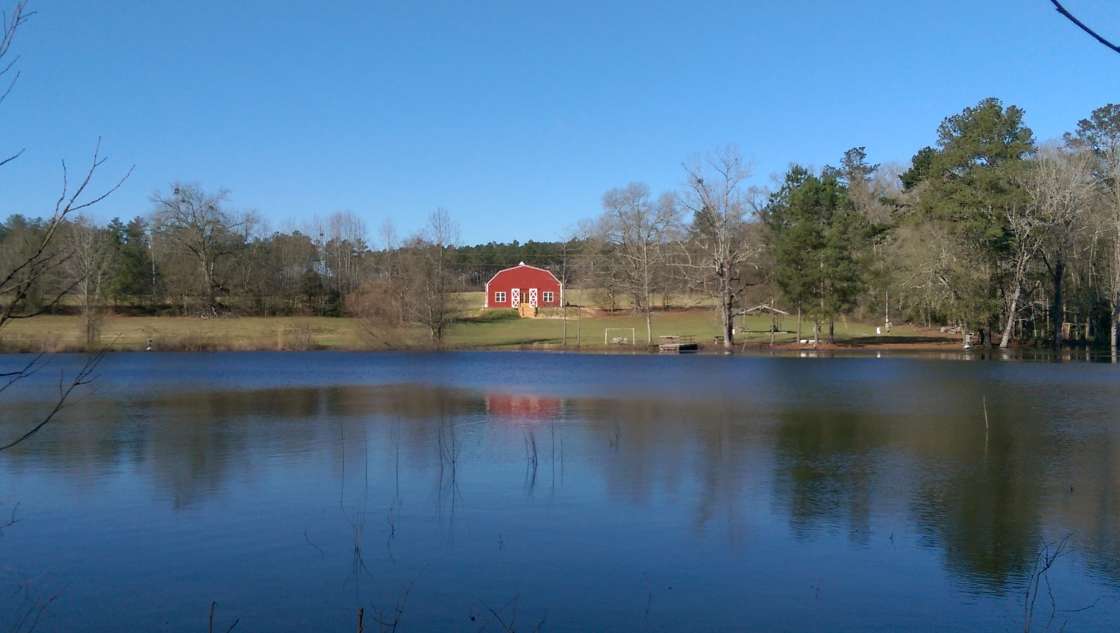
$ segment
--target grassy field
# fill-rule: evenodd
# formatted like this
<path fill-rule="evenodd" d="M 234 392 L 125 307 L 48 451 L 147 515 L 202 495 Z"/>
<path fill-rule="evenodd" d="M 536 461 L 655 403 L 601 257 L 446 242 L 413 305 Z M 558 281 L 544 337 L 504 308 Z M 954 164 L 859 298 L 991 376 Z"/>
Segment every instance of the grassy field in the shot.
<path fill-rule="evenodd" d="M 371 331 L 360 320 L 347 318 L 305 317 L 236 317 L 209 319 L 190 317 L 137 317 L 113 316 L 104 320 L 100 344 L 118 350 L 144 350 L 150 342 L 154 350 L 296 350 L 319 349 L 352 350 L 421 347 L 427 343 L 426 331 L 416 327 L 393 331 Z M 445 346 L 452 349 L 487 348 L 559 348 L 564 340 L 565 322 L 557 313 L 534 319 L 465 317 L 454 323 L 447 332 Z M 627 311 L 606 315 L 570 309 L 566 325 L 567 347 L 589 349 L 628 349 L 631 343 L 639 347 L 646 343 L 644 318 Z M 72 316 L 44 316 L 10 323 L 0 334 L 0 349 L 11 351 L 69 351 L 83 349 L 79 319 Z M 715 313 L 704 308 L 654 313 L 654 338 L 663 335 L 689 335 L 709 346 L 720 329 Z M 907 327 L 896 327 L 889 336 L 875 338 L 875 325 L 837 322 L 838 341 L 881 345 L 931 339 L 930 333 Z M 769 317 L 752 317 L 739 323 L 736 342 L 760 344 L 769 342 Z M 628 329 L 611 332 L 610 339 L 625 338 L 628 344 L 604 344 L 604 330 L 608 328 L 634 328 L 634 342 Z M 777 343 L 792 343 L 794 334 L 786 332 L 774 337 Z M 787 330 L 795 328 L 794 319 L 786 319 L 782 326 Z M 811 335 L 811 324 L 803 325 L 803 338 Z"/>

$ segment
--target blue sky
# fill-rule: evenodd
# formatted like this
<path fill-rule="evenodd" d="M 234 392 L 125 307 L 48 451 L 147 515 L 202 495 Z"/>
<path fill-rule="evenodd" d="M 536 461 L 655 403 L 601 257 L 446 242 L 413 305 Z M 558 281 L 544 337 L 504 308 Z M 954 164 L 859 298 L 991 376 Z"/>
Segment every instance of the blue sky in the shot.
<path fill-rule="evenodd" d="M 764 185 L 794 161 L 817 166 L 836 161 L 845 148 L 864 144 L 874 162 L 906 162 L 919 147 L 932 143 L 940 119 L 990 95 L 1021 106 L 1040 140 L 1058 136 L 1099 105 L 1120 99 L 1120 56 L 1095 43 L 1059 16 L 1047 0 L 968 1 L 608 2 L 469 2 L 133 1 L 37 0 L 37 14 L 18 37 L 22 79 L 0 111 L 5 123 L 2 149 L 28 148 L 19 162 L 0 170 L 0 213 L 42 214 L 52 204 L 60 182 L 59 159 L 80 164 L 100 134 L 110 159 L 104 181 L 136 164 L 134 176 L 94 214 L 101 218 L 148 213 L 150 195 L 176 179 L 231 190 L 234 207 L 255 209 L 276 229 L 299 227 L 312 217 L 346 209 L 363 216 L 372 232 L 389 217 L 403 234 L 418 228 L 432 208 L 445 206 L 461 226 L 462 241 L 556 239 L 598 211 L 602 191 L 637 179 L 657 191 L 681 186 L 682 162 L 714 148 L 735 144 L 753 165 L 754 183 Z M 1120 40 L 1120 4 L 1111 0 L 1067 0 L 1068 9 Z"/>

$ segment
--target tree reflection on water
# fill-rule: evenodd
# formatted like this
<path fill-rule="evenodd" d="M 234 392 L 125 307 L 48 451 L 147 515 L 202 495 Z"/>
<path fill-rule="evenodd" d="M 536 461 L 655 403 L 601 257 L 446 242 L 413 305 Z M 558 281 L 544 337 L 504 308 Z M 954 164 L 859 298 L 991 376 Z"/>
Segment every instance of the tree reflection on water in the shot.
<path fill-rule="evenodd" d="M 157 533 L 174 534 L 184 524 L 264 533 L 262 521 L 291 520 L 290 543 L 267 541 L 243 555 L 260 565 L 268 548 L 295 548 L 314 565 L 328 565 L 343 551 L 349 551 L 349 570 L 340 585 L 357 607 L 398 623 L 414 589 L 431 599 L 454 587 L 462 555 L 495 580 L 519 577 L 523 565 L 544 571 L 575 563 L 596 537 L 585 530 L 632 526 L 633 542 L 604 550 L 601 566 L 630 565 L 626 548 L 656 541 L 702 561 L 724 550 L 734 558 L 763 550 L 798 561 L 804 548 L 909 561 L 934 553 L 947 579 L 964 593 L 1016 601 L 1032 572 L 1041 543 L 1071 534 L 1072 562 L 1060 573 L 1072 592 L 1103 595 L 1120 589 L 1119 425 L 1091 403 L 1070 411 L 1057 404 L 1046 386 L 989 384 L 942 374 L 936 387 L 942 398 L 929 395 L 930 385 L 869 390 L 831 383 L 815 390 L 811 373 L 796 392 L 772 386 L 762 392 L 720 390 L 696 393 L 563 394 L 545 389 L 505 390 L 415 382 L 168 391 L 89 400 L 34 444 L 14 450 L 0 465 L 17 492 L 31 479 L 48 480 L 39 498 L 71 494 L 73 510 L 97 518 L 94 500 L 123 485 L 130 493 L 129 507 Z M 859 572 L 874 582 L 905 585 L 912 580 L 886 567 Z M 992 419 L 985 429 L 980 400 L 988 401 Z M 821 558 L 821 574 L 844 573 Z M 458 553 L 442 563 L 435 551 Z M 26 503 L 38 493 L 24 486 Z M 378 612 L 367 601 L 377 594 Z M 476 616 L 487 613 L 474 601 Z"/>

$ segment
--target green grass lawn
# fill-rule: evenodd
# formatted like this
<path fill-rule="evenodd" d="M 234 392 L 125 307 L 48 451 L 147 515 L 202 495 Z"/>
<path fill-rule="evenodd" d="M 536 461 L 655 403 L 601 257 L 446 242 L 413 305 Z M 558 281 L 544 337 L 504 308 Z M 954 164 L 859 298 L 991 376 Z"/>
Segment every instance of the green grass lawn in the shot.
<path fill-rule="evenodd" d="M 468 320 L 456 323 L 448 333 L 448 345 L 463 347 L 490 347 L 536 345 L 560 345 L 564 339 L 565 323 L 560 317 L 473 322 Z M 603 316 L 577 318 L 574 310 L 569 310 L 566 328 L 568 346 L 603 347 L 605 328 L 633 328 L 637 346 L 646 345 L 647 335 L 644 317 L 627 312 Z M 661 335 L 693 336 L 701 344 L 711 344 L 721 333 L 718 315 L 712 310 L 695 309 L 653 313 L 653 343 Z M 764 343 L 770 340 L 771 319 L 766 315 L 737 319 L 736 343 Z M 866 337 L 876 337 L 875 325 L 852 322 L 836 322 L 836 336 L 841 342 Z M 921 335 L 918 329 L 904 326 L 893 328 L 890 337 L 900 340 Z M 774 339 L 776 343 L 792 343 L 797 336 L 789 332 L 777 332 Z M 793 331 L 796 327 L 796 319 L 783 319 L 782 328 Z M 811 337 L 811 323 L 803 322 L 802 338 Z M 630 331 L 612 331 L 609 338 L 630 337 Z M 618 346 L 608 342 L 609 348 Z"/>
<path fill-rule="evenodd" d="M 425 329 L 414 326 L 390 332 L 372 332 L 359 319 L 318 317 L 235 317 L 212 319 L 189 317 L 142 317 L 118 316 L 106 318 L 102 327 L 101 345 L 120 350 L 144 350 L 150 340 L 155 350 L 275 350 L 328 349 L 347 350 L 402 348 L 426 345 L 428 338 Z M 525 319 L 497 312 L 484 313 L 476 308 L 464 310 L 464 317 L 452 324 L 446 334 L 446 348 L 479 348 L 558 347 L 564 342 L 565 322 L 556 310 L 539 318 Z M 74 316 L 42 316 L 10 323 L 0 334 L 0 349 L 26 351 L 75 351 L 83 348 L 79 318 Z M 628 312 L 577 316 L 578 310 L 569 308 L 566 326 L 568 348 L 603 349 L 605 328 L 632 328 L 635 340 L 627 343 L 640 348 L 647 342 L 644 317 Z M 701 344 L 710 345 L 721 330 L 715 312 L 707 308 L 653 313 L 654 342 L 663 335 L 693 336 Z M 737 343 L 763 343 L 769 340 L 770 317 L 760 316 L 738 320 Z M 837 323 L 837 337 L 841 342 L 875 336 L 875 325 L 842 321 Z M 928 333 L 906 326 L 896 328 L 879 342 L 901 341 Z M 774 337 L 777 343 L 793 342 L 794 334 L 783 331 Z M 629 329 L 612 332 L 610 339 L 632 337 Z M 786 318 L 781 326 L 790 331 L 797 325 L 795 319 Z M 803 323 L 803 337 L 811 337 L 811 324 Z M 609 344 L 608 349 L 628 349 L 628 345 Z"/>

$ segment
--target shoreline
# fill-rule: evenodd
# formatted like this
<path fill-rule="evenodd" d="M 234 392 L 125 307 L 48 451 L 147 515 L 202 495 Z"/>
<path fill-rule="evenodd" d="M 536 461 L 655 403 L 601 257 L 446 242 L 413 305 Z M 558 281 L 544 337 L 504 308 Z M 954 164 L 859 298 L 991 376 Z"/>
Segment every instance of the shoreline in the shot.
<path fill-rule="evenodd" d="M 284 352 L 336 351 L 345 352 L 517 352 L 678 355 L 658 352 L 656 344 L 647 347 L 644 323 L 630 313 L 586 317 L 565 322 L 555 319 L 457 320 L 448 328 L 442 345 L 432 345 L 426 331 L 417 327 L 379 328 L 359 319 L 344 317 L 241 317 L 221 318 L 109 316 L 102 321 L 97 345 L 87 346 L 81 338 L 80 320 L 77 316 L 45 315 L 9 324 L 0 334 L 0 354 L 119 352 Z M 873 323 L 837 322 L 837 343 L 797 343 L 795 332 L 778 331 L 771 345 L 768 318 L 743 323 L 732 353 L 736 354 L 790 356 L 941 355 L 966 358 L 993 356 L 1055 357 L 1052 348 L 1022 345 L 1003 350 L 979 348 L 964 350 L 959 337 L 916 325 L 896 325 L 891 334 L 881 335 Z M 690 309 L 655 313 L 653 337 L 672 335 L 690 337 L 699 344 L 698 355 L 724 355 L 717 321 L 710 310 Z M 1110 350 L 1076 343 L 1062 348 L 1059 357 L 1109 355 Z"/>
<path fill-rule="evenodd" d="M 975 349 L 966 350 L 951 344 L 852 344 L 838 343 L 813 347 L 809 345 L 741 345 L 730 354 L 710 345 L 694 353 L 662 353 L 653 348 L 624 349 L 608 346 L 561 347 L 557 345 L 408 347 L 319 347 L 304 349 L 287 349 L 216 346 L 199 349 L 147 349 L 127 347 L 107 347 L 91 350 L 78 347 L 45 351 L 40 349 L 12 349 L 0 344 L 0 355 L 14 356 L 47 355 L 78 355 L 102 352 L 109 354 L 224 354 L 232 355 L 277 354 L 406 354 L 450 355 L 465 353 L 585 355 L 589 356 L 710 357 L 759 357 L 816 359 L 845 358 L 913 358 L 955 360 L 975 360 L 1116 362 L 1108 348 L 1064 347 L 1058 353 L 1046 348 L 1030 347 Z"/>

